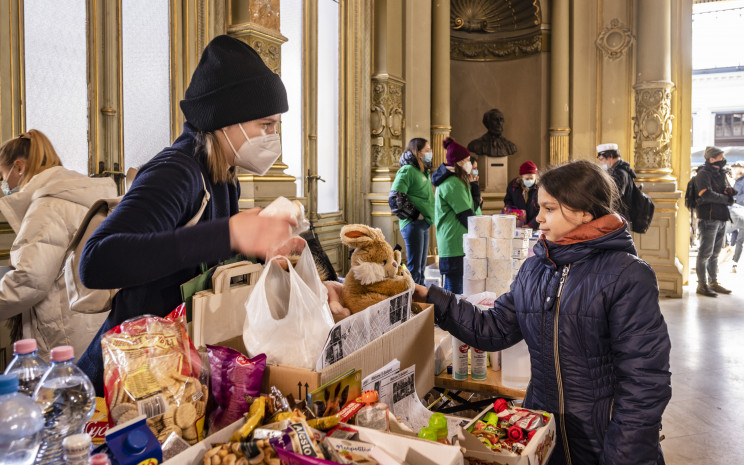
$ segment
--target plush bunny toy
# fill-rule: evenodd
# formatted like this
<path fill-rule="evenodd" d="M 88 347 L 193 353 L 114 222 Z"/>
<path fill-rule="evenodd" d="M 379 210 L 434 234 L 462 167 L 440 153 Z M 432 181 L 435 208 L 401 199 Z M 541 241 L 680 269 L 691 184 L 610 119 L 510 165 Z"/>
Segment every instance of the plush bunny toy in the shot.
<path fill-rule="evenodd" d="M 415 285 L 408 270 L 401 266 L 401 254 L 389 245 L 380 229 L 358 224 L 345 225 L 341 231 L 341 239 L 344 244 L 355 249 L 351 257 L 351 268 L 345 279 L 342 292 L 343 303 L 352 313 L 356 313 L 370 306 L 414 287 Z"/>

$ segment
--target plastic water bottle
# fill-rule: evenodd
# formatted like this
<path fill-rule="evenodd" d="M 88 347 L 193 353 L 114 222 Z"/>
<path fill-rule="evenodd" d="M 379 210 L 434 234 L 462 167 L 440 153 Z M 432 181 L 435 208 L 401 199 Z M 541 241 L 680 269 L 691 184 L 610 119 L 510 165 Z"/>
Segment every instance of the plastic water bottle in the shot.
<path fill-rule="evenodd" d="M 74 349 L 70 346 L 60 346 L 52 349 L 50 356 L 51 365 L 40 381 L 34 394 L 33 399 L 41 409 L 44 417 L 44 437 L 36 460 L 36 464 L 64 464 L 62 453 L 62 442 L 67 436 L 82 433 L 85 424 L 91 417 L 95 410 L 95 392 L 89 378 L 73 363 L 74 357 Z"/>
<path fill-rule="evenodd" d="M 17 374 L 0 375 L 0 463 L 7 465 L 29 465 L 33 462 L 40 444 L 44 422 L 41 411 L 31 398 L 18 392 L 19 386 Z"/>
<path fill-rule="evenodd" d="M 37 345 L 35 339 L 23 339 L 14 343 L 13 347 L 14 353 L 14 357 L 5 370 L 5 374 L 16 373 L 18 378 L 19 392 L 30 397 L 32 396 L 38 383 L 43 375 L 50 366 L 38 356 Z"/>

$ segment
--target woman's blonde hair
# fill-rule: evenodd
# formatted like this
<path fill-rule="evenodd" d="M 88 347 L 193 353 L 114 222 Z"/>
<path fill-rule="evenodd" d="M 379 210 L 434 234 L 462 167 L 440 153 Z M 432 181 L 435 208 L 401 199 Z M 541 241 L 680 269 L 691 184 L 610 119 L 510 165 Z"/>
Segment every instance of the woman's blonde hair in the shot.
<path fill-rule="evenodd" d="M 15 138 L 5 142 L 0 148 L 0 165 L 5 166 L 11 166 L 17 159 L 23 159 L 26 163 L 26 168 L 18 187 L 22 187 L 30 181 L 33 177 L 46 169 L 62 165 L 61 161 L 49 139 L 40 131 L 32 129 Z"/>
<path fill-rule="evenodd" d="M 197 132 L 196 135 L 197 147 L 196 145 L 197 154 L 206 157 L 206 163 L 209 175 L 213 183 L 237 183 L 237 176 L 235 167 L 231 165 L 228 161 L 227 155 L 222 148 L 215 132 Z"/>

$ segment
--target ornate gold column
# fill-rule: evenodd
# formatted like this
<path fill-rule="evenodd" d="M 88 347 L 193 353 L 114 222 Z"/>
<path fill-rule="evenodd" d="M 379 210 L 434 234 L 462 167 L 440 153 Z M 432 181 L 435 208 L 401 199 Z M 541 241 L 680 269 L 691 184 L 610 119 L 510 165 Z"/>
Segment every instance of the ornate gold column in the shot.
<path fill-rule="evenodd" d="M 569 99 L 570 31 L 570 21 L 569 0 L 554 0 L 552 5 L 551 44 L 550 68 L 551 72 L 550 133 L 550 164 L 555 165 L 569 161 L 569 138 L 571 132 L 569 122 Z"/>
<path fill-rule="evenodd" d="M 432 39 L 431 82 L 432 93 L 431 124 L 431 144 L 433 152 L 433 160 L 432 164 L 435 168 L 445 161 L 445 150 L 442 145 L 443 140 L 450 135 L 452 127 L 450 125 L 450 2 L 446 0 L 434 0 L 432 7 L 432 26 L 431 35 Z"/>
<path fill-rule="evenodd" d="M 674 116 L 671 109 L 671 101 L 674 84 L 671 80 L 671 0 L 643 0 L 637 2 L 638 36 L 635 94 L 635 115 L 633 119 L 635 169 L 638 175 L 637 182 L 642 182 L 644 191 L 653 199 L 656 208 L 652 225 L 645 234 L 633 234 L 639 255 L 653 267 L 656 272 L 661 295 L 682 297 L 683 267 L 676 255 L 688 251 L 677 251 L 676 242 L 677 203 L 682 194 L 677 189 L 676 177 L 672 176 L 671 159 L 672 124 Z"/>
<path fill-rule="evenodd" d="M 396 172 L 399 167 L 398 159 L 403 150 L 403 132 L 404 124 L 403 108 L 405 81 L 389 74 L 388 61 L 389 47 L 397 47 L 398 44 L 388 44 L 388 25 L 389 21 L 387 0 L 375 0 L 374 5 L 374 30 L 373 71 L 371 81 L 370 131 L 371 141 L 371 163 L 372 167 L 371 192 L 366 198 L 370 201 L 372 225 L 381 229 L 388 240 L 393 243 L 400 242 L 396 217 L 391 213 L 387 200 Z"/>
<path fill-rule="evenodd" d="M 258 53 L 269 68 L 277 74 L 281 74 L 281 45 L 288 40 L 279 33 L 279 0 L 271 0 L 267 2 L 260 2 L 256 0 L 230 2 L 231 8 L 229 19 L 228 34 L 248 44 Z M 256 206 L 265 206 L 278 197 L 296 198 L 296 177 L 283 173 L 288 167 L 280 157 L 265 176 L 257 176 L 250 174 L 239 168 L 239 174 L 238 178 L 241 185 L 241 197 L 239 201 L 240 209 L 247 209 Z"/>

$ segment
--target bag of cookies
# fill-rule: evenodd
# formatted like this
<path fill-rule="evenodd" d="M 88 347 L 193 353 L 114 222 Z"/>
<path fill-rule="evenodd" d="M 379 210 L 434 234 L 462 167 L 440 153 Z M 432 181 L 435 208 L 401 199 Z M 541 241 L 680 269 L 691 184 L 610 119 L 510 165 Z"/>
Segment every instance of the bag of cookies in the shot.
<path fill-rule="evenodd" d="M 192 445 L 202 439 L 208 388 L 199 378 L 202 371 L 202 361 L 186 333 L 184 305 L 183 304 L 164 318 L 148 315 L 125 321 L 104 335 L 101 342 L 104 362 L 104 388 L 111 426 L 130 420 L 139 415 L 145 415 L 149 427 L 162 443 L 174 432 Z"/>

